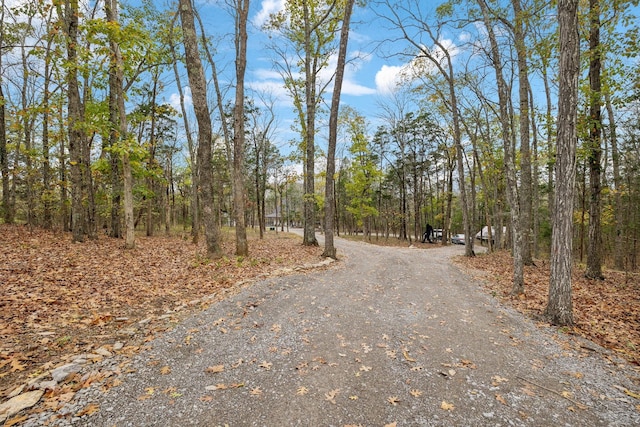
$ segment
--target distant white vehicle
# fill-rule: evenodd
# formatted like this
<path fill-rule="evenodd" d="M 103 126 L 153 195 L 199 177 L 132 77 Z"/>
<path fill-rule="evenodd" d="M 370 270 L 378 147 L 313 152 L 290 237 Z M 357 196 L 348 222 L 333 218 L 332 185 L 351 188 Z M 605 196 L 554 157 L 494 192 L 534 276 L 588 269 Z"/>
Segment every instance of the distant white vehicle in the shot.
<path fill-rule="evenodd" d="M 479 240 L 482 242 L 488 242 L 489 238 L 489 230 L 488 226 L 484 226 L 475 236 L 475 239 Z M 492 242 L 495 242 L 496 229 L 495 227 L 491 227 L 491 234 Z M 506 233 L 506 227 L 503 227 L 502 233 L 503 237 Z"/>
<path fill-rule="evenodd" d="M 452 236 L 451 241 L 452 244 L 457 244 L 464 245 L 465 243 L 465 235 L 463 234 L 456 234 Z"/>

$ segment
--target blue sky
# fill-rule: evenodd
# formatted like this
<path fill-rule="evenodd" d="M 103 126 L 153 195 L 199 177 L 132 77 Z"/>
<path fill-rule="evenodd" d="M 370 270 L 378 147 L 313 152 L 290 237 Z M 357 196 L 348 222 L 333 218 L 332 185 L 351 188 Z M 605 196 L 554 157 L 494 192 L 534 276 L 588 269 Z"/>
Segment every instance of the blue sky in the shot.
<path fill-rule="evenodd" d="M 380 30 L 382 23 L 377 21 L 374 11 L 370 8 L 355 8 L 349 42 L 348 54 L 351 61 L 345 71 L 345 78 L 342 90 L 342 103 L 351 106 L 368 118 L 371 124 L 371 132 L 375 131 L 375 123 L 379 103 L 383 102 L 391 94 L 398 75 L 405 65 L 400 58 L 389 57 L 384 59 L 374 51 L 381 40 Z M 275 101 L 279 127 L 273 138 L 282 151 L 288 151 L 286 146 L 290 140 L 299 140 L 299 135 L 291 129 L 294 115 L 291 100 L 273 63 L 273 52 L 266 47 L 271 41 L 260 28 L 270 14 L 283 8 L 283 0 L 254 1 L 250 13 L 250 20 L 246 82 L 247 89 L 256 93 L 268 93 Z M 235 55 L 231 30 L 233 21 L 223 1 L 207 1 L 195 3 L 206 24 L 209 33 L 218 39 L 216 60 L 218 68 L 222 70 L 222 81 L 229 82 L 235 72 L 233 61 Z M 323 75 L 327 79 L 335 70 L 335 58 L 334 57 Z M 177 103 L 177 93 L 168 94 L 171 103 Z M 318 138 L 319 146 L 323 146 L 326 135 L 321 133 Z M 328 87 L 325 97 L 326 101 L 330 102 L 332 87 Z"/>

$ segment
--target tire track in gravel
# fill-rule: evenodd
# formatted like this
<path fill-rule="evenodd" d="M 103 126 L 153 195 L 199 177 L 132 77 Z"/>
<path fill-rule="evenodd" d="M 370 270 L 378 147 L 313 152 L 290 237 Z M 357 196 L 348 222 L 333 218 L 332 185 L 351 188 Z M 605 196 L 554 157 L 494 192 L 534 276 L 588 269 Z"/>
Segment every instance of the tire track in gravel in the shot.
<path fill-rule="evenodd" d="M 464 250 L 460 247 L 422 249 L 383 247 L 336 239 L 341 261 L 330 268 L 262 281 L 190 318 L 160 338 L 132 362 L 129 373 L 122 375 L 123 384 L 104 393 L 97 389 L 86 396 L 101 407 L 93 416 L 71 419 L 70 425 L 97 426 L 353 426 L 483 426 L 510 425 L 519 426 L 564 425 L 579 426 L 640 425 L 640 415 L 630 400 L 623 399 L 614 385 L 632 388 L 628 371 L 597 354 L 581 352 L 578 341 L 560 336 L 551 328 L 540 328 L 518 314 L 503 307 L 479 289 L 479 284 L 459 271 L 448 259 Z"/>

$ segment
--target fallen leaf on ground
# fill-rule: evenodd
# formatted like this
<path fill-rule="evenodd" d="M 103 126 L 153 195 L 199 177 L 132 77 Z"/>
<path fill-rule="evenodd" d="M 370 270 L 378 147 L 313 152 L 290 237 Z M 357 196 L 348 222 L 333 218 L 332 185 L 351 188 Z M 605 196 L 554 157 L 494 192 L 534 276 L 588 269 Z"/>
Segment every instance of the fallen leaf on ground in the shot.
<path fill-rule="evenodd" d="M 28 415 L 24 415 L 20 416 L 17 416 L 13 418 L 6 421 L 3 425 L 3 427 L 10 427 L 18 424 L 28 419 Z"/>
<path fill-rule="evenodd" d="M 496 400 L 502 404 L 505 405 L 507 405 L 507 403 L 503 396 L 500 394 L 496 394 Z"/>
<path fill-rule="evenodd" d="M 200 401 L 205 402 L 210 402 L 214 400 L 213 396 L 209 395 L 204 395 L 199 398 Z"/>
<path fill-rule="evenodd" d="M 296 392 L 297 395 L 306 395 L 309 391 L 306 387 L 302 386 L 298 388 Z"/>
<path fill-rule="evenodd" d="M 265 361 L 264 361 L 258 366 L 268 371 L 271 369 L 272 363 Z"/>
<path fill-rule="evenodd" d="M 410 394 L 415 397 L 420 397 L 423 393 L 422 391 L 415 389 L 410 391 Z"/>
<path fill-rule="evenodd" d="M 405 349 L 403 349 L 403 355 L 405 359 L 406 360 L 410 362 L 416 362 L 416 360 L 410 357 L 407 350 Z"/>
<path fill-rule="evenodd" d="M 508 382 L 508 379 L 502 377 L 498 375 L 491 377 L 492 381 L 492 385 L 495 387 L 498 386 L 502 383 L 504 382 Z"/>
<path fill-rule="evenodd" d="M 207 367 L 205 370 L 206 373 L 210 373 L 214 374 L 215 373 L 219 373 L 224 371 L 224 366 L 223 364 L 221 365 L 215 365 Z"/>
<path fill-rule="evenodd" d="M 387 402 L 394 406 L 398 405 L 400 401 L 398 397 L 396 396 L 390 396 L 392 397 L 388 397 Z"/>
<path fill-rule="evenodd" d="M 91 415 L 99 411 L 99 407 L 96 403 L 91 403 L 86 406 L 81 410 L 74 415 L 77 417 L 81 417 L 87 415 Z"/>
<path fill-rule="evenodd" d="M 447 401 L 442 401 L 440 407 L 442 409 L 447 411 L 451 411 L 455 409 L 455 406 L 451 403 L 445 402 Z"/>
<path fill-rule="evenodd" d="M 336 398 L 339 392 L 339 389 L 334 389 L 324 394 L 325 398 L 325 400 L 331 402 L 332 404 L 336 404 L 335 398 Z"/>
<path fill-rule="evenodd" d="M 260 387 L 255 387 L 250 390 L 250 394 L 256 396 L 262 395 L 262 391 Z"/>
<path fill-rule="evenodd" d="M 167 375 L 167 374 L 171 373 L 171 368 L 169 366 L 165 366 L 160 369 L 160 373 L 163 375 Z"/>

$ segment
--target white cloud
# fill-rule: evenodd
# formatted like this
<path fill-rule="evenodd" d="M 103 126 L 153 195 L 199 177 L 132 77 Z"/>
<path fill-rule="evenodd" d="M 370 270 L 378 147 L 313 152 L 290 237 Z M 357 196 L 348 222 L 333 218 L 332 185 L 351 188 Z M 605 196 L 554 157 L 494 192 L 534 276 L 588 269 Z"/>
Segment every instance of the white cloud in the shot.
<path fill-rule="evenodd" d="M 342 94 L 350 95 L 354 96 L 371 95 L 376 93 L 376 90 L 359 84 L 349 79 L 345 78 L 343 82 L 342 90 Z"/>
<path fill-rule="evenodd" d="M 257 13 L 253 19 L 253 24 L 259 28 L 263 26 L 266 22 L 271 14 L 276 13 L 284 9 L 284 4 L 285 0 L 263 0 L 261 3 L 261 10 Z"/>
<path fill-rule="evenodd" d="M 393 66 L 383 65 L 375 76 L 375 82 L 378 93 L 383 94 L 389 94 L 394 92 L 399 85 L 436 72 L 437 69 L 431 60 L 427 59 L 424 55 L 420 56 L 417 56 L 405 64 Z M 446 50 L 452 61 L 460 51 L 456 44 L 450 39 L 443 39 L 438 43 L 443 47 L 435 46 L 429 50 L 430 55 L 444 64 Z M 424 53 L 427 51 L 427 47 L 422 47 Z"/>
<path fill-rule="evenodd" d="M 175 92 L 170 94 L 169 99 L 170 104 L 176 111 L 181 112 L 180 97 L 179 92 Z M 188 111 L 192 106 L 192 100 L 190 86 L 186 86 L 183 88 L 183 92 L 185 107 Z"/>
<path fill-rule="evenodd" d="M 292 105 L 290 95 L 281 79 L 279 80 L 272 79 L 268 80 L 264 80 L 247 82 L 247 87 L 256 92 L 269 94 L 275 100 L 278 105 Z"/>
<path fill-rule="evenodd" d="M 394 92 L 402 79 L 403 70 L 406 68 L 406 65 L 402 66 L 389 66 L 385 64 L 381 68 L 375 75 L 375 80 L 377 91 L 382 94 L 389 94 Z"/>

